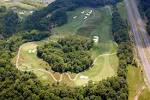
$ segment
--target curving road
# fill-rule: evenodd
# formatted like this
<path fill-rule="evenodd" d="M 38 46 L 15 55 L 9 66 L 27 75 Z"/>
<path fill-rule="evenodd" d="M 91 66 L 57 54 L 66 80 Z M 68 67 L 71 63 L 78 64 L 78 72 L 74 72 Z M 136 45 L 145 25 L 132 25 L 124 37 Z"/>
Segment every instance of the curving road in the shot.
<path fill-rule="evenodd" d="M 141 64 L 142 62 L 144 69 L 143 67 L 146 76 L 148 85 L 150 86 L 150 63 L 148 59 L 148 55 L 150 54 L 150 43 L 148 34 L 145 28 L 145 26 L 144 22 L 143 22 L 138 10 L 137 6 L 137 2 L 134 0 L 124 0 L 126 7 L 128 15 L 128 21 L 130 22 L 131 28 L 134 38 L 138 54 L 141 61 Z M 148 54 L 146 52 L 147 50 Z"/>

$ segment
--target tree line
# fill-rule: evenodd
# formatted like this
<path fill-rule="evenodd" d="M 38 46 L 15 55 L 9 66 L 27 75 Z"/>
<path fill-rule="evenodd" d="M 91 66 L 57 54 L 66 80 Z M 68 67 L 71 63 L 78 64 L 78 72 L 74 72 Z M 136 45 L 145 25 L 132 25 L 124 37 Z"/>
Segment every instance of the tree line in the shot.
<path fill-rule="evenodd" d="M 150 1 L 148 0 L 140 0 L 139 7 L 140 5 L 141 11 L 143 11 L 145 16 L 147 20 L 147 26 L 146 27 L 149 34 L 150 36 Z"/>
<path fill-rule="evenodd" d="M 19 24 L 19 18 L 17 14 L 18 13 L 16 13 L 11 10 L 5 9 L 7 8 L 3 6 L 1 7 L 0 8 L 0 38 L 2 39 L 10 36 L 16 32 L 17 25 Z"/>
<path fill-rule="evenodd" d="M 89 68 L 90 67 L 92 67 L 93 61 L 89 52 L 93 45 L 93 41 L 90 39 L 79 36 L 71 36 L 59 39 L 56 43 L 49 43 L 38 47 L 37 50 L 37 56 L 43 59 L 44 61 L 48 62 L 51 67 L 52 70 L 56 72 L 60 72 L 61 73 L 69 71 L 71 72 L 78 73 L 83 71 Z"/>

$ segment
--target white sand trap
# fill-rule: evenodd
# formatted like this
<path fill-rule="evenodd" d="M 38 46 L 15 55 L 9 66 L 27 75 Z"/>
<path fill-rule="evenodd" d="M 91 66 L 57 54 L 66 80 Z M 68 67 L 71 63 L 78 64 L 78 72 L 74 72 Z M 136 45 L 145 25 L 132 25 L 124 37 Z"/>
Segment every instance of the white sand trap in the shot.
<path fill-rule="evenodd" d="M 87 19 L 89 17 L 85 16 L 84 19 Z"/>
<path fill-rule="evenodd" d="M 4 2 L 10 2 L 10 0 L 4 0 Z"/>
<path fill-rule="evenodd" d="M 96 43 L 98 43 L 99 40 L 99 36 L 93 36 L 93 41 Z"/>
<path fill-rule="evenodd" d="M 76 19 L 77 17 L 78 16 L 74 16 L 73 19 Z"/>
<path fill-rule="evenodd" d="M 28 50 L 28 53 L 32 54 L 30 53 L 36 53 L 37 50 L 35 49 L 29 49 L 31 50 Z"/>
<path fill-rule="evenodd" d="M 30 14 L 34 13 L 32 12 L 34 11 L 29 11 Z"/>
<path fill-rule="evenodd" d="M 88 13 L 84 15 L 89 16 L 92 15 Z"/>
<path fill-rule="evenodd" d="M 81 14 L 84 14 L 85 12 L 86 11 L 82 11 Z"/>
<path fill-rule="evenodd" d="M 89 14 L 90 12 L 90 15 L 93 11 L 94 10 L 90 10 Z"/>
<path fill-rule="evenodd" d="M 21 15 L 23 15 L 26 14 L 22 11 L 18 13 Z"/>
<path fill-rule="evenodd" d="M 34 49 L 33 48 L 32 53 L 34 53 L 38 50 Z"/>
<path fill-rule="evenodd" d="M 80 79 L 83 80 L 89 80 L 89 77 L 87 76 L 82 76 L 84 75 L 80 76 Z"/>
<path fill-rule="evenodd" d="M 28 50 L 28 53 L 32 53 L 32 50 Z"/>

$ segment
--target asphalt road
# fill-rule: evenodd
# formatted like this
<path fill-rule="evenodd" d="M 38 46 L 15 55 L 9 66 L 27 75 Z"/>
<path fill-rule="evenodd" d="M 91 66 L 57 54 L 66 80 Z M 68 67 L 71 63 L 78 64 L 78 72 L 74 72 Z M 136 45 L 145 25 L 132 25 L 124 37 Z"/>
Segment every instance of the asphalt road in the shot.
<path fill-rule="evenodd" d="M 137 6 L 137 2 L 134 0 L 124 0 L 126 7 L 128 15 L 128 20 L 131 26 L 131 28 L 134 38 L 138 54 L 141 61 L 141 64 L 142 62 L 144 69 L 143 67 L 146 76 L 148 85 L 150 86 L 150 64 L 148 60 L 148 54 L 145 53 L 145 50 L 147 50 L 150 55 L 150 43 L 148 34 L 145 28 L 145 25 L 139 13 Z"/>

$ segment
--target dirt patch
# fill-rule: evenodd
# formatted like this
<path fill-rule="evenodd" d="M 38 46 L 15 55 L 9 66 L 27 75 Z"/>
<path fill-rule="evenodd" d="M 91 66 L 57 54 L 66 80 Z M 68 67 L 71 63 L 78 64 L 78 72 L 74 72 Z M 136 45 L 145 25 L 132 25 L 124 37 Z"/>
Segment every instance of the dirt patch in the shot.
<path fill-rule="evenodd" d="M 58 80 L 60 80 L 61 74 L 56 72 L 52 72 L 53 76 Z"/>
<path fill-rule="evenodd" d="M 75 86 L 74 82 L 70 80 L 66 74 L 63 74 L 62 82 L 63 84 L 67 84 L 69 86 Z"/>
<path fill-rule="evenodd" d="M 25 45 L 24 43 L 22 50 L 27 51 L 32 49 L 36 49 L 38 45 L 35 43 L 26 43 Z"/>

